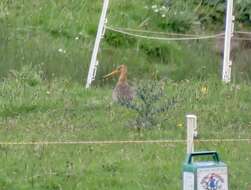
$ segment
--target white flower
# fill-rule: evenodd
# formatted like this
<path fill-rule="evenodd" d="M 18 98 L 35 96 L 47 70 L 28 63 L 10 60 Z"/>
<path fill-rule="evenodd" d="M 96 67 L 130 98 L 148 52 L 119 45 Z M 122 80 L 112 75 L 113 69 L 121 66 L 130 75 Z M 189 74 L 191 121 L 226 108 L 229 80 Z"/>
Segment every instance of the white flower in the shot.
<path fill-rule="evenodd" d="M 154 12 L 157 13 L 159 12 L 159 9 L 155 9 Z"/>
<path fill-rule="evenodd" d="M 167 7 L 163 6 L 159 9 L 163 11 L 167 10 Z"/>
<path fill-rule="evenodd" d="M 164 18 L 167 16 L 164 14 L 161 15 L 163 19 Z"/>
<path fill-rule="evenodd" d="M 79 39 L 78 35 L 76 38 L 75 36 L 75 40 L 79 40 Z"/>
<path fill-rule="evenodd" d="M 66 53 L 66 50 L 65 50 L 61 48 L 60 49 L 59 47 L 58 52 L 62 53 Z"/>
<path fill-rule="evenodd" d="M 157 7 L 157 5 L 152 5 L 152 9 L 156 9 Z"/>

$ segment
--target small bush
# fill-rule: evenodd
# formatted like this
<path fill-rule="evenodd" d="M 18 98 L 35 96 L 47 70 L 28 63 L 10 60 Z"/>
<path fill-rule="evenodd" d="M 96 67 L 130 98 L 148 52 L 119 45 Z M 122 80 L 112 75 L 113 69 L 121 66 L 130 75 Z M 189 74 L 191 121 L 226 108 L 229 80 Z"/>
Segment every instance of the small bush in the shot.
<path fill-rule="evenodd" d="M 144 128 L 148 128 L 156 126 L 160 121 L 157 121 L 158 115 L 165 112 L 174 107 L 177 101 L 177 97 L 171 97 L 167 96 L 166 91 L 165 93 L 164 83 L 163 83 L 156 81 L 148 81 L 144 82 L 141 82 L 136 91 L 136 96 L 134 100 L 132 101 L 126 101 L 120 100 L 120 104 L 128 109 L 132 110 L 136 112 L 136 116 L 135 121 L 136 127 L 140 132 L 140 129 Z"/>

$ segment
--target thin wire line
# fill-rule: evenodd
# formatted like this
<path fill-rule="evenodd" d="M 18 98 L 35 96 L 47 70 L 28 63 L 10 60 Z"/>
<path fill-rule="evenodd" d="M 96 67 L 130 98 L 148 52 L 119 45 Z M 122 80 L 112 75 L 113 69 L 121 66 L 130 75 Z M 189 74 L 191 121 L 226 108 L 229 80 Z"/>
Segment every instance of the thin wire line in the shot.
<path fill-rule="evenodd" d="M 87 144 L 85 145 L 92 144 L 146 144 L 163 143 L 184 143 L 187 141 L 185 140 L 134 140 L 130 141 L 130 140 L 121 141 L 117 140 L 119 141 L 114 140 L 116 141 L 47 141 L 29 142 L 0 142 L 0 145 L 44 145 L 53 145 L 76 144 Z"/>
<path fill-rule="evenodd" d="M 113 26 L 106 26 L 108 27 L 119 30 L 127 31 L 132 32 L 148 33 L 149 34 L 160 34 L 164 35 L 177 36 L 195 37 L 199 36 L 198 35 L 192 34 L 176 33 L 166 32 L 162 32 L 147 30 L 134 29 L 130 28 L 125 28 Z"/>
<path fill-rule="evenodd" d="M 240 37 L 233 36 L 232 39 L 232 40 L 241 41 L 251 41 L 251 36 L 250 38 Z M 222 36 L 220 37 L 216 38 L 218 39 L 223 39 L 226 37 Z"/>
<path fill-rule="evenodd" d="M 192 37 L 190 38 L 179 38 L 181 40 L 188 40 L 207 39 L 215 38 L 219 37 L 224 38 L 224 32 L 217 34 L 213 35 L 209 35 L 205 36 L 192 34 L 176 33 L 161 32 L 148 30 L 142 30 L 138 29 L 126 28 L 110 26 L 106 26 L 107 29 L 122 33 L 129 35 L 133 35 L 136 37 L 140 37 L 144 38 L 153 39 L 158 38 L 158 40 L 178 40 L 178 38 L 177 39 L 173 38 L 163 38 L 159 37 L 143 36 L 135 34 L 129 33 L 130 32 L 138 32 L 142 33 L 151 34 L 159 34 L 164 35 L 175 36 Z M 27 31 L 37 30 L 41 30 L 45 29 L 39 26 L 27 26 L 25 27 L 18 27 L 14 29 L 17 31 Z M 251 41 L 251 39 L 242 37 L 233 37 L 234 40 L 240 40 L 247 41 Z M 251 32 L 241 31 L 236 31 L 233 33 L 238 34 L 242 34 L 251 35 Z M 125 31 L 130 31 L 128 32 Z"/>
<path fill-rule="evenodd" d="M 0 142 L 0 145 L 82 145 L 87 145 L 94 144 L 98 145 L 111 144 L 152 144 L 179 143 L 185 143 L 188 141 L 186 140 L 131 140 L 119 141 L 114 140 L 116 141 L 51 141 L 23 142 Z M 251 139 L 203 139 L 199 140 L 194 140 L 195 143 L 206 142 L 251 142 Z"/>
<path fill-rule="evenodd" d="M 210 39 L 214 39 L 224 35 L 224 33 L 219 33 L 219 34 L 203 36 L 191 37 L 172 38 L 156 37 L 151 36 L 147 36 L 135 34 L 128 32 L 124 31 L 109 27 L 110 26 L 106 26 L 106 29 L 123 34 L 134 37 L 137 37 L 151 40 L 155 40 L 172 41 L 176 41 L 193 40 L 197 40 Z"/>
<path fill-rule="evenodd" d="M 242 34 L 246 34 L 251 35 L 251 32 L 241 31 L 235 31 L 235 33 Z"/>
<path fill-rule="evenodd" d="M 175 36 L 179 36 L 196 37 L 200 35 L 192 34 L 179 33 L 169 32 L 164 32 L 148 30 L 135 29 L 131 28 L 126 28 L 114 26 L 111 26 L 107 25 L 106 27 L 112 28 L 114 29 L 126 31 L 137 32 L 153 34 L 171 35 Z M 35 26 L 27 25 L 24 27 L 8 27 L 11 28 L 15 28 L 17 30 L 38 30 L 36 29 L 40 30 L 45 29 L 44 27 L 40 26 Z M 234 33 L 241 34 L 246 34 L 251 35 L 251 32 L 245 31 L 234 31 Z M 222 33 L 224 33 L 223 31 Z"/>
<path fill-rule="evenodd" d="M 251 41 L 251 38 L 247 38 L 239 37 L 233 37 L 232 40 L 245 41 Z"/>
<path fill-rule="evenodd" d="M 204 139 L 200 140 L 194 140 L 195 143 L 206 142 L 251 142 L 251 139 Z"/>

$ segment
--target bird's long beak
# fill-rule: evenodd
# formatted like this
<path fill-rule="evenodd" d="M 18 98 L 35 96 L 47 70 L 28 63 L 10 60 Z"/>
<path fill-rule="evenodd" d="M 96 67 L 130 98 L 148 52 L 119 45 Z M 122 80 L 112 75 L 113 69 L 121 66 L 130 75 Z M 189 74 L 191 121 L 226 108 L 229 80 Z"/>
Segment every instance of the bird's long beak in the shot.
<path fill-rule="evenodd" d="M 103 79 L 106 79 L 120 72 L 116 69 L 117 70 L 115 70 L 108 74 L 104 76 L 103 75 Z"/>

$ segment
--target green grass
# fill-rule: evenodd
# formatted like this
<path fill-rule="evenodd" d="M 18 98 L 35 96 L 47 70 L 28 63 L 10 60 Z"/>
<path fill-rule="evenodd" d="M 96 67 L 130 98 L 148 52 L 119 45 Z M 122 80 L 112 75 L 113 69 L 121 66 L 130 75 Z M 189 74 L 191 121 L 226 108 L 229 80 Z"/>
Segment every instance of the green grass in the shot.
<path fill-rule="evenodd" d="M 165 81 L 165 92 L 171 96 L 177 92 L 182 91 L 179 97 L 181 101 L 171 110 L 160 115 L 158 124 L 153 129 L 145 129 L 138 133 L 136 129 L 129 127 L 135 117 L 135 113 L 111 102 L 111 87 L 97 88 L 86 90 L 79 84 L 63 79 L 56 79 L 49 81 L 42 79 L 43 73 L 37 72 L 31 67 L 24 67 L 21 72 L 13 72 L 1 82 L 0 95 L 0 136 L 1 142 L 59 141 L 136 140 L 186 139 L 185 114 L 192 113 L 198 115 L 199 133 L 199 139 L 226 138 L 251 138 L 251 111 L 250 97 L 251 89 L 249 85 L 224 85 L 215 79 L 211 79 L 203 82 L 189 81 L 178 82 Z M 181 172 L 182 164 L 185 158 L 186 144 L 161 144 L 91 145 L 0 145 L 0 160 L 1 164 L 0 175 L 0 186 L 2 190 L 29 189 L 137 189 L 181 189 Z M 230 188 L 236 190 L 250 188 L 250 159 L 251 147 L 249 142 L 223 143 L 196 143 L 196 150 L 217 150 L 222 158 L 229 166 Z M 203 91 L 202 87 L 207 87 L 208 91 Z"/>
<path fill-rule="evenodd" d="M 251 138 L 251 116 L 250 57 L 249 50 L 238 48 L 233 67 L 233 83 L 226 85 L 220 82 L 221 57 L 215 50 L 216 41 L 172 42 L 145 41 L 124 36 L 107 30 L 99 56 L 100 63 L 94 87 L 88 90 L 83 88 L 86 78 L 100 13 L 103 1 L 57 0 L 46 1 L 34 0 L 17 1 L 1 0 L 0 6 L 0 142 L 63 141 L 140 140 L 186 139 L 185 114 L 192 113 L 198 115 L 199 139 L 226 138 Z M 186 144 L 162 144 L 68 145 L 0 145 L 0 190 L 35 190 L 120 189 L 164 189 L 177 190 L 182 188 L 181 168 L 185 158 Z M 164 81 L 166 94 L 171 97 L 179 92 L 179 101 L 173 109 L 158 115 L 156 126 L 150 129 L 143 129 L 140 133 L 132 126 L 137 114 L 111 101 L 113 81 L 105 82 L 99 79 L 119 64 L 127 64 L 129 72 L 129 79 L 137 84 L 139 80 L 151 79 Z M 221 22 L 200 27 L 194 23 L 198 15 L 194 11 L 197 6 L 196 1 L 177 2 L 176 0 L 165 21 L 150 8 L 154 4 L 161 5 L 161 0 L 150 1 L 112 0 L 109 10 L 108 21 L 109 25 L 168 32 L 182 32 L 189 26 L 188 33 L 208 33 L 222 30 Z M 230 190 L 250 190 L 251 142 L 220 143 L 196 143 L 196 150 L 217 150 L 223 161 L 229 165 Z M 213 13 L 210 7 L 200 7 L 206 12 Z"/>
<path fill-rule="evenodd" d="M 181 169 L 184 158 L 185 146 L 173 144 L 165 145 L 157 145 L 96 145 L 92 146 L 74 145 L 62 145 L 15 147 L 3 147 L 1 150 L 1 164 L 2 162 L 0 183 L 3 190 L 16 189 L 44 189 L 67 189 L 71 190 L 90 189 L 129 189 L 179 189 L 182 187 L 181 182 Z M 250 184 L 250 151 L 245 153 L 240 150 L 250 150 L 250 144 L 242 143 L 223 143 L 217 144 L 211 145 L 201 145 L 200 148 L 207 149 L 216 149 L 221 153 L 221 157 L 229 166 L 230 188 L 235 190 L 240 189 L 244 189 L 249 190 Z"/>
<path fill-rule="evenodd" d="M 99 18 L 103 2 L 86 0 L 84 1 L 56 0 L 44 2 L 38 0 L 22 2 L 3 0 L 0 5 L 0 53 L 1 57 L 0 72 L 0 77 L 6 76 L 7 72 L 11 69 L 19 69 L 26 64 L 41 65 L 46 74 L 46 78 L 52 78 L 57 76 L 70 78 L 80 83 L 84 83 L 86 79 Z M 215 52 L 216 40 L 177 42 L 165 42 L 136 39 L 106 30 L 106 34 L 101 46 L 101 50 L 99 55 L 100 65 L 98 69 L 96 84 L 100 84 L 99 80 L 101 76 L 120 64 L 126 64 L 130 69 L 130 77 L 137 78 L 149 78 L 154 76 L 176 80 L 208 78 L 215 75 L 220 79 L 221 71 L 221 58 L 217 52 Z M 222 24 L 219 25 L 211 24 L 215 26 L 214 31 L 208 31 L 209 25 L 199 27 L 195 24 L 198 22 L 198 15 L 191 12 L 196 8 L 198 3 L 193 0 L 188 1 L 185 3 L 177 1 L 167 14 L 167 18 L 163 19 L 160 14 L 154 13 L 151 7 L 155 4 L 162 6 L 161 0 L 149 1 L 116 1 L 111 1 L 108 16 L 108 25 L 167 32 L 208 33 L 222 31 Z M 234 76 L 237 81 L 243 80 L 250 81 L 250 65 L 248 64 L 249 54 L 245 49 L 241 49 L 244 54 L 237 56 L 234 68 Z M 183 27 L 186 23 L 190 23 L 188 29 L 184 31 Z"/>

